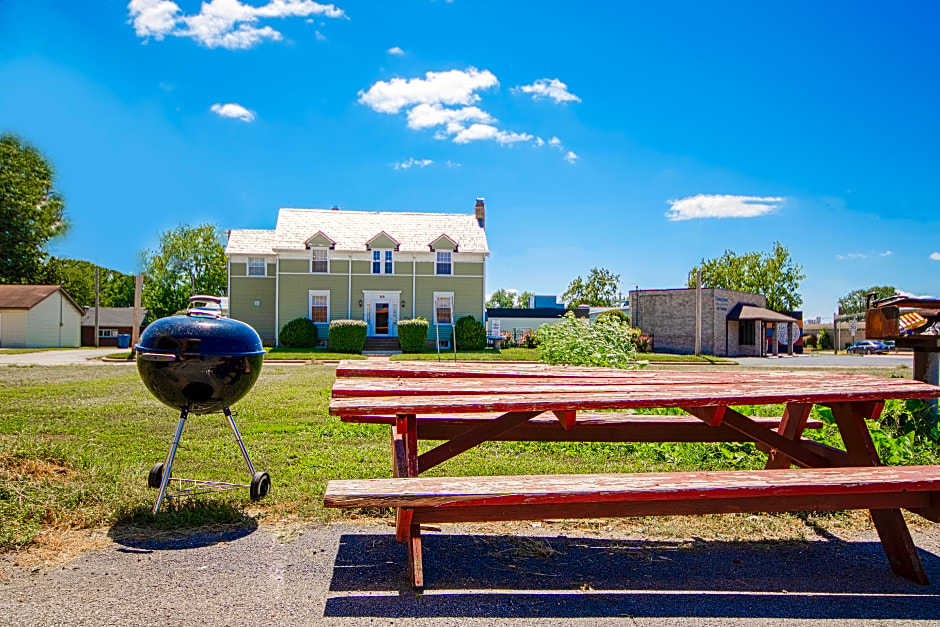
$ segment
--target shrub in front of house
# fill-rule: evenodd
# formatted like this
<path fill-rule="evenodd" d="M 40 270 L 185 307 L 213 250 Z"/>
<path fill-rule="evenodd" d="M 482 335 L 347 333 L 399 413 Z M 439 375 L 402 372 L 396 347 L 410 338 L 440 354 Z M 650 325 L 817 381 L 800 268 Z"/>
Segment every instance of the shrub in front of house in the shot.
<path fill-rule="evenodd" d="M 365 345 L 367 330 L 367 322 L 360 320 L 335 320 L 330 322 L 328 340 L 330 349 L 335 352 L 354 353 L 361 353 Z"/>
<path fill-rule="evenodd" d="M 481 350 L 485 348 L 486 344 L 486 333 L 483 324 L 471 316 L 464 316 L 457 320 L 454 330 L 454 334 L 456 342 L 456 346 L 458 350 Z"/>
<path fill-rule="evenodd" d="M 426 345 L 429 327 L 429 323 L 426 319 L 420 318 L 401 320 L 397 323 L 398 340 L 402 351 L 406 353 L 415 353 L 422 352 Z"/>
<path fill-rule="evenodd" d="M 817 347 L 820 349 L 832 349 L 832 335 L 825 329 L 820 329 L 817 338 Z"/>
<path fill-rule="evenodd" d="M 621 310 L 616 309 L 612 309 L 600 313 L 595 320 L 605 317 L 610 317 L 615 319 L 626 325 L 630 325 L 630 318 L 628 314 Z"/>
<path fill-rule="evenodd" d="M 569 312 L 554 325 L 542 325 L 537 333 L 540 344 L 540 360 L 552 364 L 564 364 L 621 368 L 636 368 L 634 338 L 639 330 L 630 328 L 614 317 L 599 317 L 592 325 L 583 319 L 575 318 L 573 312 Z"/>
<path fill-rule="evenodd" d="M 810 348 L 816 348 L 817 344 L 817 339 L 815 335 L 810 335 L 803 336 L 803 346 Z"/>
<path fill-rule="evenodd" d="M 317 328 L 313 322 L 307 318 L 299 317 L 290 321 L 282 327 L 278 336 L 279 345 L 289 348 L 312 348 L 317 346 L 318 338 Z"/>

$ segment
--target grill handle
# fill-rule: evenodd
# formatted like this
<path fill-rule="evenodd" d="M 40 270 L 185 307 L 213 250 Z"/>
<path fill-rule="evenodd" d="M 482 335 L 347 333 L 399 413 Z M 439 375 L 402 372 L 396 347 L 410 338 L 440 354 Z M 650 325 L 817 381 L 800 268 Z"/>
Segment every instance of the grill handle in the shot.
<path fill-rule="evenodd" d="M 177 360 L 177 355 L 164 353 L 152 353 L 138 352 L 137 359 L 146 361 L 165 362 L 171 362 Z"/>

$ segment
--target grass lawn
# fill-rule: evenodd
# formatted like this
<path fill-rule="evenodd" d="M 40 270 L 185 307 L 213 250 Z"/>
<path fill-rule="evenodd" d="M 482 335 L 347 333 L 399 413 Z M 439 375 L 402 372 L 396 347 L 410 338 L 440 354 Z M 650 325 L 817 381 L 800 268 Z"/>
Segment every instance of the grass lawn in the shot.
<path fill-rule="evenodd" d="M 276 520 L 291 515 L 310 520 L 328 520 L 350 515 L 389 516 L 388 512 L 376 510 L 347 514 L 322 508 L 322 495 L 328 479 L 390 477 L 388 427 L 345 423 L 326 415 L 335 370 L 327 365 L 292 368 L 268 364 L 250 394 L 237 404 L 239 426 L 256 468 L 272 474 L 272 494 L 258 504 L 250 503 L 245 490 L 169 503 L 156 520 L 149 513 L 155 494 L 145 486 L 148 469 L 165 456 L 178 418 L 175 411 L 156 402 L 144 388 L 136 372 L 106 366 L 0 367 L 0 552 L 39 544 L 69 529 L 133 524 L 146 530 L 203 524 L 238 523 L 245 520 L 246 512 Z M 484 444 L 432 470 L 429 475 L 468 475 L 666 471 L 700 469 L 760 468 L 766 459 L 749 444 L 625 444 L 515 443 L 501 442 Z M 190 478 L 247 481 L 247 472 L 222 415 L 190 417 L 173 474 Z M 646 531 L 671 537 L 678 533 L 747 533 L 746 528 L 804 528 L 805 517 L 788 516 L 737 519 L 709 528 L 711 518 L 690 519 L 673 528 L 667 519 L 641 519 Z M 940 450 L 936 447 L 922 451 L 912 463 L 940 463 Z M 781 415 L 781 405 L 742 409 L 753 415 Z M 421 442 L 423 451 L 434 443 Z"/>
<path fill-rule="evenodd" d="M 74 350 L 77 348 L 87 348 L 85 347 L 78 347 L 67 349 L 54 347 L 52 348 L 0 348 L 0 355 L 14 355 L 25 354 L 58 350 Z"/>
<path fill-rule="evenodd" d="M 354 359 L 366 359 L 362 355 L 345 353 L 332 352 L 327 349 L 289 348 L 278 347 L 267 349 L 266 360 L 295 360 L 299 359 L 308 360 L 331 360 Z"/>
<path fill-rule="evenodd" d="M 366 359 L 362 355 L 331 352 L 325 349 L 289 348 L 268 348 L 265 357 L 267 361 L 284 360 L 331 360 L 354 359 Z M 117 359 L 126 359 L 130 357 L 130 351 L 107 354 L 106 358 Z"/>
<path fill-rule="evenodd" d="M 507 348 L 497 352 L 491 349 L 469 351 L 457 350 L 457 361 L 488 361 L 492 360 L 503 361 L 537 361 L 539 357 L 539 349 L 515 348 Z M 391 356 L 390 360 L 438 360 L 438 352 L 429 350 L 421 353 L 405 353 Z M 441 349 L 440 360 L 454 361 L 454 351 Z"/>

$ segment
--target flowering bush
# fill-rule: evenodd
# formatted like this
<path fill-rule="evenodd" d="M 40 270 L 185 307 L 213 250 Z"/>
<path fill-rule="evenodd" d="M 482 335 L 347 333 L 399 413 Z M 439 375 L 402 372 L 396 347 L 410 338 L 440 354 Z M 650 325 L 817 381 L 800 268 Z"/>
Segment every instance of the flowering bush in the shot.
<path fill-rule="evenodd" d="M 555 325 L 543 325 L 538 329 L 537 336 L 540 347 L 540 360 L 547 363 L 622 368 L 636 368 L 634 340 L 635 331 L 614 317 L 600 317 L 592 324 L 586 320 L 575 318 L 573 312 L 569 312 Z"/>

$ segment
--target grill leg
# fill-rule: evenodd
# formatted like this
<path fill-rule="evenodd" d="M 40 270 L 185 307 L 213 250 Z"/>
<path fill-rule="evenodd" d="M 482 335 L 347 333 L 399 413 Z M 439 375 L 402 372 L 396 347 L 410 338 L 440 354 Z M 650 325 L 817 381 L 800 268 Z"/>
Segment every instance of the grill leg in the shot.
<path fill-rule="evenodd" d="M 171 476 L 173 463 L 178 446 L 188 413 L 188 409 L 182 409 L 176 432 L 170 449 L 167 455 L 164 465 L 163 474 L 156 502 L 152 511 L 155 516 L 158 512 L 165 494 L 167 486 Z"/>
<path fill-rule="evenodd" d="M 253 477 L 255 473 L 254 468 L 236 425 L 230 408 L 226 407 L 223 410 L 235 437 L 237 443 L 242 453 L 248 467 L 250 473 Z"/>

